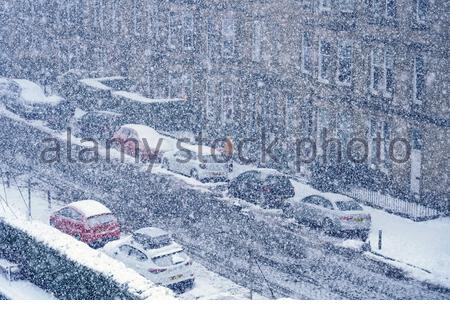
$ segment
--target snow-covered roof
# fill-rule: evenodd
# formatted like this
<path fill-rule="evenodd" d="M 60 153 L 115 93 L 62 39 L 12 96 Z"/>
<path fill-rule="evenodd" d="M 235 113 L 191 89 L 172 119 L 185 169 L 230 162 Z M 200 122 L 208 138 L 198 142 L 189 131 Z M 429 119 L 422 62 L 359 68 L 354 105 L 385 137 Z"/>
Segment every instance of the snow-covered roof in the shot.
<path fill-rule="evenodd" d="M 102 83 L 104 81 L 108 81 L 121 80 L 125 79 L 124 77 L 120 76 L 110 76 L 110 77 L 90 78 L 81 79 L 80 82 L 86 85 L 99 90 L 112 90 L 112 88 Z"/>
<path fill-rule="evenodd" d="M 146 139 L 150 146 L 151 147 L 156 146 L 160 138 L 162 141 L 160 148 L 160 151 L 166 152 L 176 149 L 176 142 L 173 138 L 162 135 L 154 129 L 150 127 L 144 125 L 134 124 L 126 124 L 120 128 L 128 128 L 134 130 L 137 134 L 140 139 Z"/>
<path fill-rule="evenodd" d="M 87 218 L 97 216 L 99 215 L 111 213 L 110 209 L 98 202 L 93 200 L 81 200 L 83 201 L 74 202 L 66 206 L 74 209 L 78 211 L 87 217 Z"/>
<path fill-rule="evenodd" d="M 65 99 L 56 95 L 46 96 L 42 88 L 37 84 L 31 81 L 24 79 L 13 79 L 14 82 L 18 84 L 21 88 L 21 98 L 27 103 L 33 104 L 34 103 L 43 103 L 56 105 Z"/>
<path fill-rule="evenodd" d="M 159 99 L 155 99 L 149 98 L 144 96 L 139 93 L 124 91 L 115 91 L 111 93 L 113 95 L 128 99 L 137 102 L 145 104 L 154 104 L 165 103 L 182 102 L 186 100 L 175 98 Z"/>

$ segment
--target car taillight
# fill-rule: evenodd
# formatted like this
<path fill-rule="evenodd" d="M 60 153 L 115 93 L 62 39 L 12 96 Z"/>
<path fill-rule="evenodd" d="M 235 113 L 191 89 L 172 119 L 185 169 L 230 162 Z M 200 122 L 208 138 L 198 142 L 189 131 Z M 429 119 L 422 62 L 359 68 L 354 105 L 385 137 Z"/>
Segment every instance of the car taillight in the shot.
<path fill-rule="evenodd" d="M 149 272 L 154 274 L 158 274 L 166 271 L 168 269 L 162 268 L 158 269 L 148 269 Z"/>
<path fill-rule="evenodd" d="M 206 164 L 202 163 L 198 166 L 202 169 L 206 169 Z"/>
<path fill-rule="evenodd" d="M 339 218 L 342 220 L 347 221 L 353 220 L 353 217 L 349 216 L 343 216 Z"/>

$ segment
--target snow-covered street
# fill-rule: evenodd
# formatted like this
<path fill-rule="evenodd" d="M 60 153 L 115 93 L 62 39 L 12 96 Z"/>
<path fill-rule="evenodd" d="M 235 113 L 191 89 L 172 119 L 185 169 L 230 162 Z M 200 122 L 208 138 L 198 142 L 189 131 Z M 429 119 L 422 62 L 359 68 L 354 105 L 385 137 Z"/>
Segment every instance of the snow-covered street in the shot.
<path fill-rule="evenodd" d="M 183 299 L 250 299 L 250 291 L 236 284 L 229 280 L 210 271 L 200 264 L 195 261 L 193 268 L 196 279 L 194 287 L 186 292 L 178 295 Z M 9 206 L 15 213 L 23 215 L 19 217 L 26 220 L 30 219 L 28 212 L 28 192 L 26 180 L 19 176 L 9 188 L 5 187 L 0 193 L 0 198 L 1 206 Z M 63 202 L 52 199 L 49 207 L 48 195 L 46 191 L 39 189 L 35 187 L 31 192 L 31 219 L 47 224 L 51 213 L 65 205 Z M 17 299 L 46 299 L 51 296 L 29 283 L 20 282 L 13 282 L 6 287 L 4 291 L 0 290 L 12 298 Z M 7 286 L 8 282 L 5 278 L 0 275 L 0 287 Z M 254 292 L 253 299 L 263 298 Z"/>

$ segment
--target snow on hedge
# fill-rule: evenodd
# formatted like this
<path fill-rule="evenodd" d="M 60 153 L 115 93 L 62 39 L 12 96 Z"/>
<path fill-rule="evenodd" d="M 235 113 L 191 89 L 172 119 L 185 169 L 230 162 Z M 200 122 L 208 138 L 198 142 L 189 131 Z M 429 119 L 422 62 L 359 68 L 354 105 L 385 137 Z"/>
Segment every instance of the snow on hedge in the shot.
<path fill-rule="evenodd" d="M 27 234 L 37 241 L 67 257 L 70 260 L 112 279 L 114 281 L 121 286 L 127 289 L 130 294 L 140 299 L 171 299 L 173 296 L 170 290 L 166 288 L 157 286 L 151 281 L 146 279 L 133 270 L 129 269 L 122 263 L 111 258 L 102 252 L 94 250 L 87 245 L 39 221 L 30 221 L 19 217 L 24 216 L 16 212 L 9 208 L 4 204 L 0 208 L 0 219 L 6 224 Z"/>

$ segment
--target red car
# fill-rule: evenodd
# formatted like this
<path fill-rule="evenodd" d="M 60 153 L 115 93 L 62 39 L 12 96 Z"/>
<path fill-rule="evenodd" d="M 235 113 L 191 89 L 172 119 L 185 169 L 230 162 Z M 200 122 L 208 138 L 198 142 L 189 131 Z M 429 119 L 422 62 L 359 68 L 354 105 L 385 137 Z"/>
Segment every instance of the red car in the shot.
<path fill-rule="evenodd" d="M 123 152 L 135 158 L 137 152 L 139 152 L 140 160 L 147 161 L 160 158 L 161 155 L 176 148 L 176 143 L 174 139 L 160 134 L 152 128 L 144 125 L 132 124 L 128 124 L 120 127 L 113 137 L 113 140 L 117 142 L 116 147 L 120 148 L 119 151 L 123 146 Z"/>
<path fill-rule="evenodd" d="M 102 245 L 111 240 L 116 240 L 120 238 L 120 226 L 116 217 L 107 207 L 97 201 L 89 200 L 86 200 L 72 203 L 62 208 L 50 216 L 50 225 L 61 231 L 78 239 L 92 246 Z"/>

